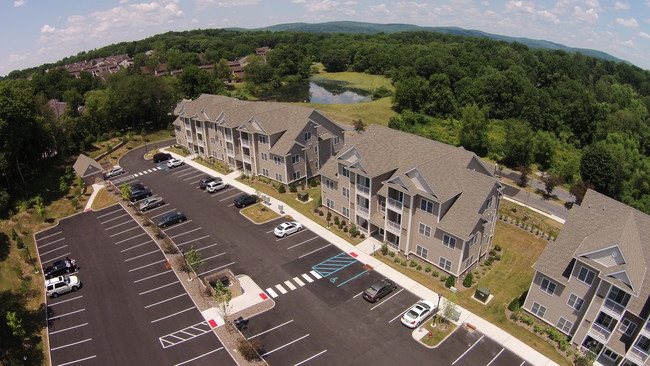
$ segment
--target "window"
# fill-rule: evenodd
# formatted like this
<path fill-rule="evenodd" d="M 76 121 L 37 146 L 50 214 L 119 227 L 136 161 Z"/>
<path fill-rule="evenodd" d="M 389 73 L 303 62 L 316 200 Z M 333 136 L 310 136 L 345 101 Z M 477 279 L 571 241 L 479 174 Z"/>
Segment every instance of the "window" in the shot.
<path fill-rule="evenodd" d="M 307 141 L 311 140 L 312 136 L 311 132 L 309 131 L 304 133 L 304 140 Z"/>
<path fill-rule="evenodd" d="M 263 135 L 259 135 L 258 138 L 258 142 L 261 144 L 268 144 L 268 141 L 267 136 Z"/>
<path fill-rule="evenodd" d="M 265 161 L 268 160 L 268 154 L 266 153 L 261 153 L 261 160 Z"/>
<path fill-rule="evenodd" d="M 283 160 L 282 157 L 274 156 L 274 163 L 277 165 L 281 165 L 283 164 Z"/>
<path fill-rule="evenodd" d="M 636 343 L 635 346 L 640 349 L 647 353 L 650 351 L 650 339 L 644 336 L 641 336 Z"/>
<path fill-rule="evenodd" d="M 346 206 L 342 207 L 342 216 L 347 217 L 345 218 L 349 218 L 349 210 Z"/>
<path fill-rule="evenodd" d="M 476 244 L 477 240 L 477 238 L 478 234 L 473 236 L 467 241 L 468 246 L 471 247 Z"/>
<path fill-rule="evenodd" d="M 210 140 L 212 144 L 215 144 L 216 142 L 214 137 L 210 137 Z"/>
<path fill-rule="evenodd" d="M 275 173 L 275 179 L 280 182 L 282 182 L 282 175 L 279 173 Z"/>
<path fill-rule="evenodd" d="M 625 334 L 625 335 L 630 336 L 632 335 L 636 327 L 635 323 L 626 318 L 621 321 L 621 325 L 619 327 L 619 331 L 620 331 Z"/>
<path fill-rule="evenodd" d="M 456 239 L 451 237 L 450 236 L 445 234 L 443 237 L 443 242 L 442 242 L 444 246 L 449 248 L 453 250 L 454 248 L 455 250 Z"/>
<path fill-rule="evenodd" d="M 543 306 L 536 302 L 534 302 L 532 307 L 531 310 L 532 313 L 542 318 L 544 317 L 546 309 L 547 308 Z"/>
<path fill-rule="evenodd" d="M 329 190 L 333 190 L 334 188 L 334 182 L 328 179 L 325 180 L 326 186 Z"/>
<path fill-rule="evenodd" d="M 269 173 L 268 169 L 262 169 L 262 175 L 267 176 L 265 177 L 269 177 Z"/>
<path fill-rule="evenodd" d="M 607 314 L 601 311 L 594 322 L 596 324 L 600 325 L 605 328 L 606 328 L 611 331 L 610 327 L 612 324 L 612 322 L 615 322 L 614 318 Z"/>
<path fill-rule="evenodd" d="M 474 255 L 471 255 L 466 262 L 465 268 L 467 268 L 473 264 L 474 260 Z"/>
<path fill-rule="evenodd" d="M 584 302 L 584 299 L 580 297 L 573 293 L 572 293 L 569 298 L 567 302 L 567 305 L 579 312 Z"/>
<path fill-rule="evenodd" d="M 416 245 L 416 255 L 424 259 L 426 259 L 428 254 L 428 250 L 418 245 Z"/>
<path fill-rule="evenodd" d="M 292 158 L 292 164 L 296 164 L 300 162 L 300 155 L 293 155 Z"/>
<path fill-rule="evenodd" d="M 326 206 L 331 209 L 334 209 L 334 203 L 331 199 L 327 198 L 326 201 Z"/>
<path fill-rule="evenodd" d="M 300 176 L 300 171 L 294 171 L 296 172 L 292 173 L 292 180 L 296 180 L 300 179 L 301 175 Z"/>
<path fill-rule="evenodd" d="M 607 296 L 607 298 L 623 306 L 627 306 L 628 303 L 631 295 L 617 287 L 613 286 Z"/>
<path fill-rule="evenodd" d="M 340 137 L 338 136 L 334 136 L 333 143 L 334 145 L 338 145 L 340 142 Z"/>
<path fill-rule="evenodd" d="M 573 325 L 573 323 L 569 321 L 562 317 L 560 317 L 557 324 L 557 328 L 566 333 L 569 333 Z"/>
<path fill-rule="evenodd" d="M 350 173 L 348 169 L 346 167 L 342 167 L 342 173 L 340 173 L 344 176 L 349 178 L 350 177 Z"/>
<path fill-rule="evenodd" d="M 346 187 L 342 187 L 342 195 L 347 198 L 349 198 L 349 189 Z"/>
<path fill-rule="evenodd" d="M 314 153 L 318 153 L 319 152 L 318 145 L 314 146 Z"/>
<path fill-rule="evenodd" d="M 582 282 L 583 282 L 588 285 L 592 284 L 595 277 L 595 272 L 594 272 L 583 266 L 581 268 L 577 278 Z"/>
<path fill-rule="evenodd" d="M 425 199 L 420 199 L 420 209 L 430 214 L 433 214 L 433 202 L 430 201 Z"/>
<path fill-rule="evenodd" d="M 491 196 L 490 196 L 487 201 L 486 204 L 486 210 L 490 208 L 492 205 L 492 201 L 493 197 Z"/>
<path fill-rule="evenodd" d="M 422 223 L 419 223 L 419 228 L 418 230 L 419 234 L 429 238 L 431 234 L 431 227 Z"/>
<path fill-rule="evenodd" d="M 547 278 L 543 278 L 540 285 L 540 289 L 550 295 L 553 295 L 556 287 L 556 284 L 548 279 Z"/>
<path fill-rule="evenodd" d="M 445 257 L 440 257 L 439 264 L 440 267 L 447 271 L 450 271 L 451 269 L 451 261 L 444 258 Z"/>

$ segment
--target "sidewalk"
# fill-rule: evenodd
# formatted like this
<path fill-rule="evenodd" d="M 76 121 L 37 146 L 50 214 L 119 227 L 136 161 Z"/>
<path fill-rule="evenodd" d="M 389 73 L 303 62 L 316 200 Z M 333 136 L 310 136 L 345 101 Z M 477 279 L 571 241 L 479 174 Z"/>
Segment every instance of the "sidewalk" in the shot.
<path fill-rule="evenodd" d="M 429 300 L 437 303 L 439 295 L 433 291 L 371 256 L 372 251 L 380 249 L 382 243 L 370 237 L 358 245 L 354 246 L 322 226 L 312 221 L 297 211 L 277 199 L 270 197 L 269 208 L 284 215 L 290 215 L 308 229 L 357 259 L 361 263 L 370 265 L 378 273 L 395 281 L 398 285 L 414 294 L 420 298 Z M 463 308 L 458 307 L 461 314 L 458 324 L 470 323 L 479 331 L 508 349 L 533 365 L 547 366 L 558 365 L 531 347 L 494 325 Z M 236 180 L 239 172 L 234 172 L 225 176 L 203 165 L 173 153 L 173 156 L 182 160 L 187 164 L 210 175 L 222 177 L 225 182 L 238 189 L 251 194 L 256 193 L 253 188 Z M 254 285 L 255 295 L 243 299 L 235 304 L 235 299 L 233 299 L 233 313 L 243 310 L 246 306 L 252 306 L 264 301 L 260 294 L 261 290 L 258 286 Z M 283 206 L 283 211 L 279 212 L 279 205 Z M 219 316 L 210 312 L 210 317 Z"/>

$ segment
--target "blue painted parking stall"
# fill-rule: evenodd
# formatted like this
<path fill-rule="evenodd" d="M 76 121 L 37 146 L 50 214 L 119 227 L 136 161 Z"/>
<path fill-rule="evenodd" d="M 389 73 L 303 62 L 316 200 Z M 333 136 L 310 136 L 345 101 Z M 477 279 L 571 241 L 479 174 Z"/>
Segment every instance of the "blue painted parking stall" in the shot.
<path fill-rule="evenodd" d="M 327 277 L 357 262 L 355 258 L 346 253 L 341 253 L 324 261 L 318 264 L 313 266 L 312 269 L 318 273 L 323 277 Z"/>

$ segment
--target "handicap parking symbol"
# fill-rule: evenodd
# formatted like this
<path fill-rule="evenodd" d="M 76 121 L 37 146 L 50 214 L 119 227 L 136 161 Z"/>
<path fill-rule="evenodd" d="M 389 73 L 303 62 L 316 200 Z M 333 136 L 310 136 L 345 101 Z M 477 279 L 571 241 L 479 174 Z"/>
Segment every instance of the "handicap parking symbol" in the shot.
<path fill-rule="evenodd" d="M 332 277 L 331 279 L 330 277 L 330 281 L 331 283 L 335 283 L 337 281 L 338 277 Z"/>

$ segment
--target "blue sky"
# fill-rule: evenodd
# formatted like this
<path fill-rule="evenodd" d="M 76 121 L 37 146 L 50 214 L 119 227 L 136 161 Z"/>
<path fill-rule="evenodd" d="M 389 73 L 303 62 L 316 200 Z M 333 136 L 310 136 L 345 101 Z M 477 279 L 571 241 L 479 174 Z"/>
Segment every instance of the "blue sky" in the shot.
<path fill-rule="evenodd" d="M 0 50 L 0 75 L 7 75 L 10 71 L 57 61 L 61 58 L 121 41 L 137 40 L 163 32 L 196 29 L 234 27 L 254 28 L 290 22 L 306 22 L 313 23 L 340 20 L 348 20 L 378 23 L 404 23 L 425 26 L 454 26 L 510 36 L 548 40 L 569 46 L 601 50 L 645 69 L 650 69 L 650 0 L 556 0 L 534 1 L 498 0 L 421 0 L 417 1 L 367 0 L 120 0 L 113 1 L 76 0 L 3 0 L 0 4 L 0 32 L 2 39 Z"/>

